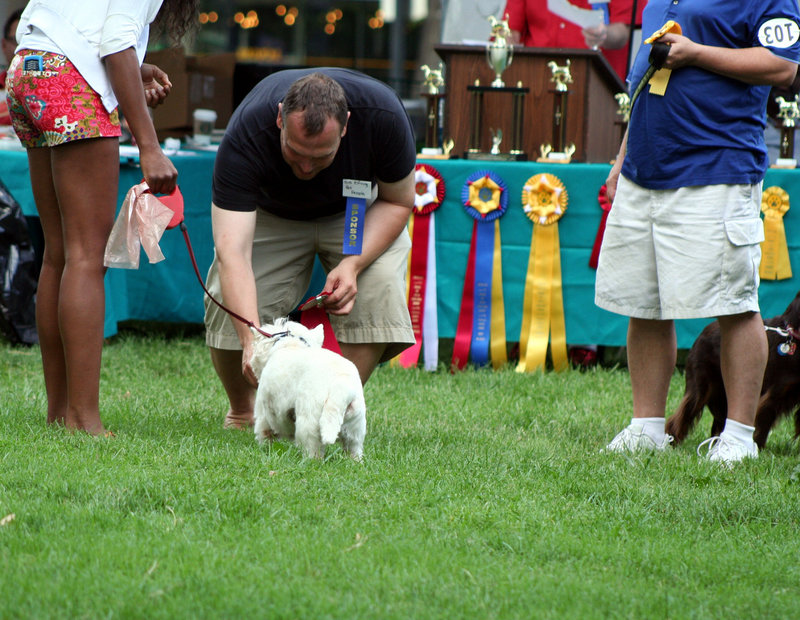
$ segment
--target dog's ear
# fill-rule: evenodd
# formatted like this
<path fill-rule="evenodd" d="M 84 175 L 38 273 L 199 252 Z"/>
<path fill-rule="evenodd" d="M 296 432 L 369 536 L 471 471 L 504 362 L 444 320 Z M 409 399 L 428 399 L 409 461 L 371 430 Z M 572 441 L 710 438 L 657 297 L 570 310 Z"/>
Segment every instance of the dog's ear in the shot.
<path fill-rule="evenodd" d="M 314 346 L 318 347 L 322 347 L 324 340 L 324 328 L 322 324 L 319 324 L 310 331 L 313 341 Z"/>

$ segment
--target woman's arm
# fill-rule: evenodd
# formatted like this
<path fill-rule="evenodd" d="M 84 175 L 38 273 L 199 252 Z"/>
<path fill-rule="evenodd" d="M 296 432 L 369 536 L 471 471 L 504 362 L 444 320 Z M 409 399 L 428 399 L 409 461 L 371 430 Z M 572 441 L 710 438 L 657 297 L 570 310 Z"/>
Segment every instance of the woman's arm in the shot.
<path fill-rule="evenodd" d="M 119 103 L 120 109 L 127 121 L 138 146 L 143 176 L 151 190 L 157 193 L 169 193 L 174 189 L 177 179 L 177 169 L 163 153 L 147 108 L 148 97 L 152 100 L 163 100 L 168 90 L 168 85 L 160 84 L 162 91 L 154 85 L 156 73 L 152 71 L 149 76 L 144 76 L 135 51 L 133 47 L 103 57 L 110 83 Z M 146 95 L 143 77 L 149 77 L 148 83 L 151 94 Z"/>

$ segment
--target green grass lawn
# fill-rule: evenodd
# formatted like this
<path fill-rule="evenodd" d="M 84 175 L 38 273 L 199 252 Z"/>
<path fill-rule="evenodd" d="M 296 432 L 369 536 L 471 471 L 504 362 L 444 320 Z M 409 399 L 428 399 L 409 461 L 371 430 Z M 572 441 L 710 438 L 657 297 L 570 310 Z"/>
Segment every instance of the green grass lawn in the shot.
<path fill-rule="evenodd" d="M 711 428 L 708 412 L 685 444 L 664 454 L 634 457 L 600 454 L 600 450 L 631 418 L 628 373 L 618 369 L 522 375 L 512 371 L 470 370 L 456 375 L 381 367 L 365 387 L 369 419 L 364 462 L 357 465 L 334 448 L 324 462 L 305 460 L 292 444 L 257 445 L 251 432 L 222 430 L 225 400 L 200 337 L 123 333 L 106 346 L 101 390 L 104 423 L 118 435 L 110 441 L 47 427 L 38 350 L 0 346 L 0 520 L 0 614 L 0 618 L 794 618 L 800 614 L 800 465 L 790 421 L 780 422 L 759 458 L 730 470 L 699 460 L 694 450 Z M 673 410 L 682 394 L 682 376 L 676 373 L 669 403 Z"/>

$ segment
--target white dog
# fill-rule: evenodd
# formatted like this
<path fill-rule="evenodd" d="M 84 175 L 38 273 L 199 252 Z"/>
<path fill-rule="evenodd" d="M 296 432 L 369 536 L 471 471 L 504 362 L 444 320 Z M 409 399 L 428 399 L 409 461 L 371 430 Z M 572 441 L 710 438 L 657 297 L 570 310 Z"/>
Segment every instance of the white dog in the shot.
<path fill-rule="evenodd" d="M 254 330 L 253 356 L 250 362 L 259 381 L 254 410 L 256 440 L 261 442 L 269 438 L 283 438 L 292 440 L 303 449 L 308 456 L 323 458 L 326 446 L 335 443 L 338 437 L 345 451 L 355 460 L 361 460 L 366 429 L 366 408 L 359 373 L 354 364 L 340 355 L 322 348 L 324 334 L 322 324 L 311 330 L 301 324 L 283 318 L 261 327 L 273 337 L 268 338 Z"/>

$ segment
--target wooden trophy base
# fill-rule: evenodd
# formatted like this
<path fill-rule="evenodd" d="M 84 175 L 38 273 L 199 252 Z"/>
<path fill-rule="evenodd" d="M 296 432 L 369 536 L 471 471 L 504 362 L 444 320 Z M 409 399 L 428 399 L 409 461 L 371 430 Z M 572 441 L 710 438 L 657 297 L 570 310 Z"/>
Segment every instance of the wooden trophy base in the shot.
<path fill-rule="evenodd" d="M 473 160 L 500 161 L 528 161 L 527 153 L 522 152 L 496 153 L 487 152 L 473 151 L 467 150 L 463 155 L 464 159 Z"/>
<path fill-rule="evenodd" d="M 778 158 L 775 163 L 770 166 L 770 168 L 783 169 L 793 169 L 797 168 L 797 160 L 790 158 Z"/>
<path fill-rule="evenodd" d="M 446 154 L 442 148 L 424 147 L 420 150 L 418 157 L 424 159 L 449 159 L 452 157 L 448 154 Z"/>
<path fill-rule="evenodd" d="M 565 164 L 571 163 L 572 159 L 572 155 L 564 152 L 550 152 L 547 156 L 543 157 L 539 157 L 536 159 L 537 163 L 542 163 Z"/>

